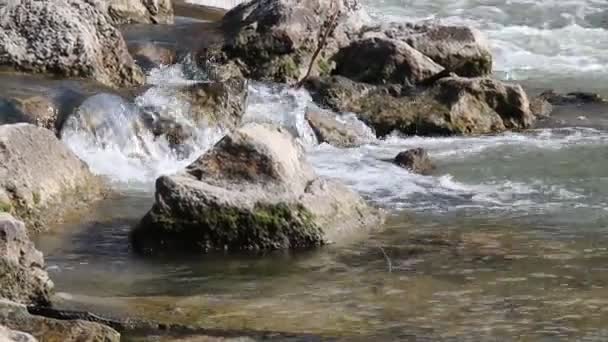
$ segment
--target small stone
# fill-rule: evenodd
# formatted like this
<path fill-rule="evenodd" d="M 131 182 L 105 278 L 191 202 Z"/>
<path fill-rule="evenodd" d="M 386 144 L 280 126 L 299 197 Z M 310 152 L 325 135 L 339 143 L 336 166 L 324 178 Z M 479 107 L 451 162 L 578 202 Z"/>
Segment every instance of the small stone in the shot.
<path fill-rule="evenodd" d="M 426 150 L 419 148 L 415 148 L 417 149 L 412 149 L 401 152 L 395 157 L 394 162 L 395 164 L 408 170 L 415 173 L 426 175 L 430 174 L 435 168 Z"/>

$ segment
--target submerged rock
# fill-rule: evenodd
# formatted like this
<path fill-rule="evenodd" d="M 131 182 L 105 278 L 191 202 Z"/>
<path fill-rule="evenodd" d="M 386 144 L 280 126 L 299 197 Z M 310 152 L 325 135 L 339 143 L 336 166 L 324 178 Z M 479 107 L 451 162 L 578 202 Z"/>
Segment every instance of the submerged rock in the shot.
<path fill-rule="evenodd" d="M 42 253 L 38 251 L 30 240 L 23 222 L 17 220 L 7 213 L 0 212 L 0 297 L 25 304 L 49 305 L 53 284 L 44 268 L 44 261 Z"/>
<path fill-rule="evenodd" d="M 320 109 L 312 108 L 307 108 L 305 118 L 311 127 L 319 143 L 326 143 L 338 147 L 355 147 L 370 142 L 370 130 L 360 122 L 356 123 L 351 120 L 347 121 L 341 116 L 336 116 L 334 113 Z"/>
<path fill-rule="evenodd" d="M 430 174 L 435 168 L 435 167 L 430 158 L 427 151 L 421 148 L 415 148 L 417 149 L 412 149 L 401 152 L 395 157 L 394 162 L 395 164 L 408 170 L 412 172 L 421 174 L 426 175 Z"/>
<path fill-rule="evenodd" d="M 330 59 L 339 47 L 345 46 L 366 21 L 362 7 L 357 0 L 254 0 L 240 5 L 228 12 L 220 22 L 227 38 L 221 45 L 202 49 L 199 54 L 199 59 L 205 61 L 212 59 L 221 64 L 231 61 L 238 65 L 245 76 L 252 79 L 282 82 L 291 82 L 299 80 L 305 75 L 311 60 L 328 26 L 335 25 L 335 30 L 327 37 L 325 46 L 320 53 L 312 70 L 312 74 L 328 74 L 332 68 Z"/>
<path fill-rule="evenodd" d="M 493 61 L 490 47 L 486 39 L 481 32 L 473 28 L 463 26 L 441 25 L 429 23 L 409 24 L 390 23 L 378 26 L 365 28 L 359 35 L 363 38 L 373 38 L 389 39 L 406 43 L 413 48 L 431 59 L 449 71 L 464 77 L 474 77 L 491 75 Z"/>
<path fill-rule="evenodd" d="M 75 154 L 59 141 L 51 131 L 29 124 L 0 125 L 0 195 L 0 211 L 9 212 L 26 222 L 30 230 L 38 231 L 44 229 L 44 223 L 60 220 L 63 214 L 79 209 L 100 197 L 102 190 L 100 179 L 91 174 L 86 164 L 77 158 Z"/>
<path fill-rule="evenodd" d="M 380 213 L 366 204 L 361 197 L 339 183 L 317 177 L 291 135 L 282 129 L 258 124 L 249 124 L 226 136 L 209 151 L 177 175 L 160 177 L 156 183 L 156 201 L 153 207 L 132 232 L 131 241 L 136 250 L 143 253 L 158 253 L 164 251 L 204 252 L 211 250 L 260 250 L 298 248 L 318 246 L 379 224 L 382 218 Z"/>
<path fill-rule="evenodd" d="M 110 20 L 96 2 L 81 0 L 16 0 L 7 2 L 0 9 L 0 65 L 11 67 L 20 71 L 51 74 L 56 76 L 89 78 L 111 87 L 130 87 L 144 83 L 144 74 L 134 62 L 119 31 L 111 25 Z"/>
<path fill-rule="evenodd" d="M 80 320 L 62 320 L 43 317 L 30 314 L 26 306 L 10 301 L 4 299 L 0 299 L 0 325 L 8 328 L 12 330 L 21 331 L 29 334 L 41 341 L 82 342 L 120 342 L 120 334 L 111 328 L 97 323 Z"/>
<path fill-rule="evenodd" d="M 499 132 L 508 129 L 519 129 L 529 127 L 535 119 L 530 110 L 530 106 L 527 96 L 521 87 L 488 78 L 466 78 L 450 76 L 438 80 L 432 87 L 418 90 L 398 85 L 377 86 L 354 82 L 343 77 L 332 77 L 308 82 L 307 87 L 312 91 L 313 99 L 318 103 L 339 112 L 353 112 L 364 122 L 374 129 L 378 136 L 384 136 L 396 131 L 410 135 L 439 135 L 462 134 L 466 135 Z"/>
<path fill-rule="evenodd" d="M 114 24 L 144 23 L 165 24 L 172 24 L 174 20 L 172 0 L 103 0 L 102 5 L 107 6 L 107 11 Z"/>

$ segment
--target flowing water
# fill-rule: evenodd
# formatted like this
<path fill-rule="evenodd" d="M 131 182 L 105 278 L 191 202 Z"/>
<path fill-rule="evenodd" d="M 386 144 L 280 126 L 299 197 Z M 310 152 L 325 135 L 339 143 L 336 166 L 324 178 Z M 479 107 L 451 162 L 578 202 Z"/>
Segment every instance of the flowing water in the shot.
<path fill-rule="evenodd" d="M 99 311 L 222 328 L 247 328 L 302 332 L 380 340 L 483 341 L 604 341 L 608 339 L 608 204 L 608 131 L 585 123 L 559 128 L 540 128 L 526 132 L 476 137 L 422 138 L 393 136 L 381 141 L 373 139 L 363 147 L 344 150 L 318 144 L 302 116 L 311 99 L 306 92 L 257 83 L 250 84 L 246 121 L 273 122 L 287 127 L 308 150 L 308 157 L 319 174 L 340 179 L 391 214 L 386 226 L 363 241 L 301 253 L 274 253 L 264 256 L 212 255 L 186 260 L 138 258 L 128 250 L 127 233 L 153 202 L 153 181 L 158 175 L 178 171 L 217 141 L 223 132 L 212 127 L 198 127 L 190 118 L 188 105 L 171 96 L 175 84 L 193 81 L 186 63 L 154 69 L 150 76 L 151 88 L 131 102 L 106 93 L 88 98 L 63 132 L 63 140 L 97 172 L 109 178 L 118 194 L 99 205 L 83 222 L 69 222 L 52 233 L 39 237 L 38 245 L 45 252 L 52 276 L 67 306 L 93 307 Z M 556 89 L 608 92 L 608 0 L 533 1 L 529 0 L 367 0 L 367 10 L 379 20 L 431 20 L 472 25 L 487 33 L 495 54 L 497 76 L 540 89 L 548 85 Z M 168 143 L 147 133 L 141 114 L 151 112 L 171 118 L 196 129 L 186 151 L 173 152 Z M 424 146 L 438 166 L 432 176 L 414 175 L 385 161 L 404 149 Z M 608 115 L 602 108 L 592 115 L 600 117 Z"/>

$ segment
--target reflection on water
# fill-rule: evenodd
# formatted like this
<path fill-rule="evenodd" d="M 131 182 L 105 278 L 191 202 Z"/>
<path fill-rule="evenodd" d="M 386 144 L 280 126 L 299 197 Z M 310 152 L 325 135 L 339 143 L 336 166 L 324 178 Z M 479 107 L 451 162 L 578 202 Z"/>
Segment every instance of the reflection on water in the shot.
<path fill-rule="evenodd" d="M 358 244 L 347 246 L 332 246 L 316 251 L 293 254 L 279 253 L 263 256 L 239 256 L 211 255 L 193 260 L 141 260 L 130 255 L 126 241 L 128 229 L 150 204 L 144 197 L 131 196 L 106 202 L 90 218 L 90 224 L 42 237 L 36 242 L 45 251 L 52 275 L 67 306 L 90 308 L 116 315 L 127 315 L 212 327 L 236 329 L 246 328 L 315 333 L 348 337 L 373 336 L 387 340 L 418 338 L 449 341 L 492 341 L 511 340 L 532 341 L 578 340 L 605 341 L 604 321 L 608 320 L 608 248 L 605 240 L 606 228 L 596 229 L 593 233 L 583 230 L 547 235 L 541 231 L 553 228 L 532 223 L 515 225 L 504 219 L 476 219 L 460 214 L 436 216 L 424 212 L 392 217 L 385 230 Z M 110 211 L 117 219 L 103 220 Z"/>

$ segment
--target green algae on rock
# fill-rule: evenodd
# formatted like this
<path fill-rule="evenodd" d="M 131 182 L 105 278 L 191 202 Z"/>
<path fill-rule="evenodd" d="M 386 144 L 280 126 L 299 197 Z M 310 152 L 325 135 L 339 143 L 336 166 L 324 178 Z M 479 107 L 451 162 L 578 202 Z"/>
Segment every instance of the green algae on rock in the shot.
<path fill-rule="evenodd" d="M 383 217 L 381 212 L 368 206 L 361 197 L 339 183 L 317 177 L 310 166 L 304 159 L 303 153 L 289 133 L 282 129 L 259 124 L 249 124 L 226 136 L 209 151 L 178 175 L 160 177 L 156 183 L 156 201 L 153 207 L 131 234 L 131 241 L 136 251 L 151 254 L 167 251 L 205 252 L 212 250 L 263 250 L 307 248 L 322 245 L 358 231 L 363 231 L 381 223 Z"/>

